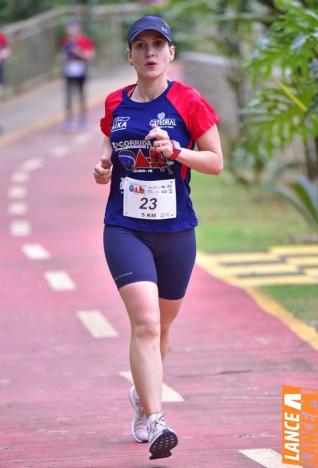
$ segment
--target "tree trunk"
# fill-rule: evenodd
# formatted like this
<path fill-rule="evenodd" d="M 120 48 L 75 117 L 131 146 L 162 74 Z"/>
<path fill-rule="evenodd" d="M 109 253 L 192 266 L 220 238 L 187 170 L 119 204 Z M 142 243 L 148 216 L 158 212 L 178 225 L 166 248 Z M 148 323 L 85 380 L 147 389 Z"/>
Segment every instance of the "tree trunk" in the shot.
<path fill-rule="evenodd" d="M 318 137 L 311 138 L 304 146 L 305 160 L 308 179 L 312 181 L 318 179 Z"/>

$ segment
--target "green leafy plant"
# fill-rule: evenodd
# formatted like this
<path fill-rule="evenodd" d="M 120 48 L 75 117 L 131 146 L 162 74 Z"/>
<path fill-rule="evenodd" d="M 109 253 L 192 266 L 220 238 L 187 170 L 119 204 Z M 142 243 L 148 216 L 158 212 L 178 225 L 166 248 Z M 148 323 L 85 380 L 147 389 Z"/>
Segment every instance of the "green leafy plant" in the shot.
<path fill-rule="evenodd" d="M 318 231 L 318 182 L 311 182 L 305 176 L 300 176 L 297 180 L 285 186 L 276 187 L 273 192 L 282 197 L 295 207 L 303 217 L 314 229 Z"/>
<path fill-rule="evenodd" d="M 318 88 L 318 13 L 316 8 L 311 7 L 311 1 L 304 9 L 299 1 L 291 0 L 276 0 L 275 4 L 281 9 L 281 13 L 277 21 L 269 29 L 265 37 L 260 40 L 249 62 L 249 69 L 253 72 L 253 83 L 268 80 L 269 84 L 258 91 L 248 107 L 248 116 L 245 123 L 254 136 L 254 141 L 258 147 L 266 148 L 269 157 L 273 157 L 277 149 L 286 149 L 297 137 L 302 140 L 304 151 L 297 157 L 303 159 L 303 164 L 306 170 L 306 176 L 302 176 L 285 186 L 276 186 L 270 190 L 284 198 L 301 213 L 304 218 L 314 229 L 318 229 Z"/>
<path fill-rule="evenodd" d="M 317 84 L 318 72 L 318 12 L 310 8 L 303 8 L 299 2 L 292 0 L 276 0 L 276 4 L 282 11 L 278 19 L 269 29 L 267 34 L 259 42 L 249 61 L 249 68 L 253 75 L 254 83 L 269 80 L 269 84 L 258 91 L 248 107 L 248 116 L 245 123 L 253 132 L 258 145 L 266 148 L 268 155 L 272 156 L 277 148 L 285 149 L 294 141 L 295 137 L 300 137 L 304 146 L 304 161 L 309 179 L 314 181 L 318 176 L 318 88 Z"/>

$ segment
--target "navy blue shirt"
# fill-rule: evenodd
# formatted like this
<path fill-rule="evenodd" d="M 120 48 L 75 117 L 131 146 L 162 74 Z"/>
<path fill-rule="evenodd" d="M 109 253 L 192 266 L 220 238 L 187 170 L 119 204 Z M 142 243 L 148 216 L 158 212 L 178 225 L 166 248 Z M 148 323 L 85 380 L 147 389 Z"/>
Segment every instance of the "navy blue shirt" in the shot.
<path fill-rule="evenodd" d="M 170 81 L 166 89 L 159 97 L 149 102 L 135 102 L 129 97 L 135 85 L 131 85 L 111 93 L 106 99 L 105 108 L 105 115 L 101 120 L 101 128 L 104 134 L 109 137 L 112 147 L 112 154 L 111 159 L 113 168 L 110 192 L 105 214 L 105 224 L 119 226 L 149 232 L 174 232 L 191 228 L 197 225 L 197 220 L 190 197 L 190 186 L 191 170 L 187 167 L 175 160 L 170 160 L 152 147 L 152 142 L 144 139 L 151 129 L 151 123 L 156 123 L 159 127 L 168 132 L 170 139 L 178 141 L 182 147 L 193 149 L 196 140 L 212 126 L 218 122 L 220 118 L 204 98 L 195 89 L 178 82 Z M 127 177 L 146 181 L 175 179 L 176 188 L 177 216 L 172 219 L 153 220 L 128 217 L 123 215 L 123 180 Z"/>

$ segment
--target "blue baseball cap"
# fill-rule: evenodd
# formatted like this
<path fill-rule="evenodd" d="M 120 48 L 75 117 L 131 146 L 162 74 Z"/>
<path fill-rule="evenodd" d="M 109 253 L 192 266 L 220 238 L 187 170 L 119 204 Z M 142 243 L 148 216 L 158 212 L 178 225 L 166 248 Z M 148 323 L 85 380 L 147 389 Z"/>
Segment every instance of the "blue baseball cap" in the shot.
<path fill-rule="evenodd" d="M 152 16 L 148 15 L 141 18 L 136 21 L 130 26 L 127 35 L 129 45 L 140 33 L 141 33 L 147 30 L 153 30 L 158 32 L 164 36 L 168 41 L 168 42 L 172 42 L 172 33 L 168 25 L 161 17 L 157 16 Z"/>

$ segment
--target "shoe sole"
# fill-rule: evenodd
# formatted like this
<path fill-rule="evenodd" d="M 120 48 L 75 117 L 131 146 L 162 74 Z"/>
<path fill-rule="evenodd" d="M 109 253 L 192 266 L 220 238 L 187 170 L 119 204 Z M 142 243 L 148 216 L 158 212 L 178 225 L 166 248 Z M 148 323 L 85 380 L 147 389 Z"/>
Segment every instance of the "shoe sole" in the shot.
<path fill-rule="evenodd" d="M 178 445 L 178 439 L 176 434 L 172 431 L 168 429 L 164 429 L 160 435 L 152 442 L 149 448 L 151 455 L 148 459 L 154 460 L 152 459 L 165 458 L 172 456 L 171 450 Z"/>
<path fill-rule="evenodd" d="M 141 443 L 147 443 L 148 441 L 148 439 L 143 440 L 138 438 L 136 434 L 135 435 L 134 427 L 135 417 L 132 422 L 131 429 L 132 435 L 136 442 Z M 132 395 L 133 387 L 131 387 L 129 391 L 129 397 L 133 410 L 135 411 L 134 405 L 133 402 Z"/>

